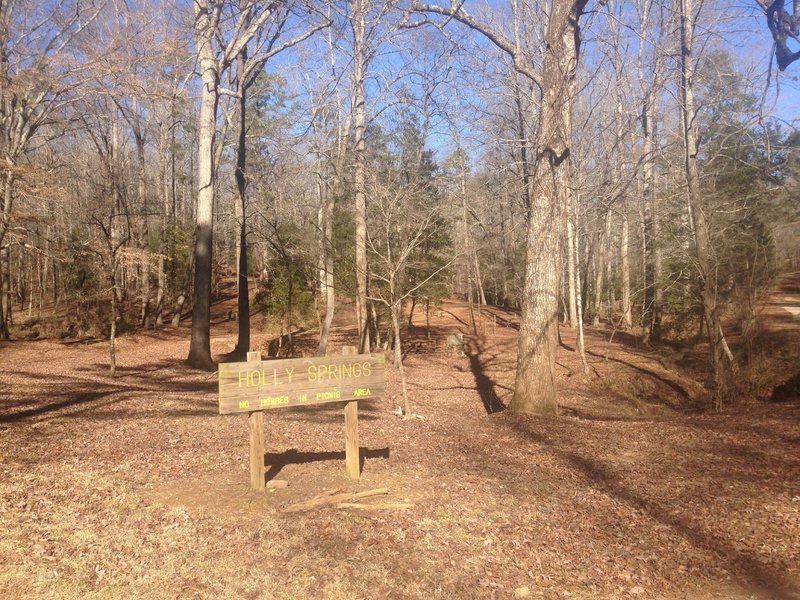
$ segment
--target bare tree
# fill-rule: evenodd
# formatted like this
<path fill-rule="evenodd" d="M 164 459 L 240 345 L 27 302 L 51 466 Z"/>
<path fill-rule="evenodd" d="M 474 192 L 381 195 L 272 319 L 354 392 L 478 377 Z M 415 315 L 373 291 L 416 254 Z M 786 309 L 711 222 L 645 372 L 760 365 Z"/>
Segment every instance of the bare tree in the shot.
<path fill-rule="evenodd" d="M 558 340 L 558 306 L 561 238 L 569 191 L 569 173 L 572 126 L 572 105 L 576 92 L 576 78 L 581 36 L 580 19 L 589 0 L 576 0 L 568 2 L 552 1 L 546 24 L 544 59 L 540 73 L 526 62 L 520 45 L 499 32 L 478 21 L 463 9 L 463 5 L 454 1 L 447 7 L 417 3 L 411 5 L 414 11 L 442 15 L 460 22 L 484 35 L 498 47 L 512 57 L 516 69 L 536 82 L 541 92 L 541 104 L 535 143 L 536 153 L 531 189 L 531 204 L 527 230 L 527 259 L 514 394 L 511 403 L 512 410 L 528 413 L 551 414 L 558 412 L 555 376 L 555 357 Z"/>
<path fill-rule="evenodd" d="M 288 2 L 282 1 L 266 5 L 256 0 L 243 0 L 236 5 L 232 2 L 208 0 L 194 0 L 194 33 L 201 85 L 198 131 L 198 182 L 194 258 L 194 297 L 191 338 L 188 363 L 196 368 L 213 369 L 214 365 L 211 355 L 210 344 L 211 274 L 212 266 L 213 214 L 216 176 L 215 161 L 218 149 L 216 144 L 217 122 L 217 110 L 221 88 L 220 83 L 222 75 L 242 53 L 245 48 L 270 19 L 283 14 Z M 262 38 L 260 47 L 252 50 L 254 57 L 259 54 L 270 38 Z"/>
<path fill-rule="evenodd" d="M 230 357 L 244 360 L 250 347 L 250 306 L 248 278 L 247 223 L 247 185 L 248 181 L 247 162 L 247 109 L 248 93 L 257 81 L 268 61 L 279 53 L 300 43 L 328 24 L 325 22 L 304 27 L 294 36 L 286 36 L 286 28 L 290 14 L 287 9 L 274 12 L 272 19 L 256 32 L 252 41 L 254 46 L 263 50 L 251 56 L 248 52 L 248 43 L 243 45 L 236 59 L 232 85 L 237 107 L 237 127 L 236 164 L 234 173 L 239 205 L 239 229 L 237 273 L 238 315 L 238 336 L 236 345 Z"/>
<path fill-rule="evenodd" d="M 3 164 L 0 168 L 0 339 L 8 339 L 9 297 L 9 247 L 6 236 L 12 224 L 11 217 L 15 196 L 15 184 L 20 163 L 39 132 L 59 117 L 61 111 L 78 97 L 74 92 L 80 88 L 84 78 L 83 65 L 73 59 L 76 38 L 92 23 L 102 9 L 103 1 L 80 3 L 76 6 L 65 0 L 56 1 L 45 6 L 23 0 L 8 0 L 0 3 L 0 154 Z"/>
<path fill-rule="evenodd" d="M 404 414 L 407 419 L 412 414 L 408 395 L 402 349 L 400 316 L 403 301 L 421 290 L 432 280 L 450 266 L 452 258 L 439 254 L 444 250 L 429 243 L 441 234 L 445 225 L 438 200 L 424 181 L 405 182 L 394 173 L 380 181 L 373 177 L 369 189 L 376 217 L 369 236 L 369 246 L 375 261 L 370 277 L 380 285 L 373 286 L 371 299 L 382 303 L 389 309 L 394 343 L 394 361 L 400 375 Z M 414 270 L 418 277 L 412 282 L 405 276 L 406 270 Z M 430 261 L 430 253 L 436 254 L 440 260 Z M 429 256 L 421 256 L 421 251 L 427 248 Z"/>

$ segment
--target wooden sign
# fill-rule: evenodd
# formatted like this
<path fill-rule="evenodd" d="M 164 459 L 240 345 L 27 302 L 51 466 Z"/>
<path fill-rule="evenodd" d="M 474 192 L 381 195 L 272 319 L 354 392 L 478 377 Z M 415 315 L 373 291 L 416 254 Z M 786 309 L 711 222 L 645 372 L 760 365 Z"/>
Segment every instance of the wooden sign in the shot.
<path fill-rule="evenodd" d="M 353 355 L 228 363 L 220 363 L 219 368 L 219 414 L 226 414 L 259 411 L 275 408 L 360 400 L 383 397 L 385 388 L 384 354 L 379 354 Z"/>

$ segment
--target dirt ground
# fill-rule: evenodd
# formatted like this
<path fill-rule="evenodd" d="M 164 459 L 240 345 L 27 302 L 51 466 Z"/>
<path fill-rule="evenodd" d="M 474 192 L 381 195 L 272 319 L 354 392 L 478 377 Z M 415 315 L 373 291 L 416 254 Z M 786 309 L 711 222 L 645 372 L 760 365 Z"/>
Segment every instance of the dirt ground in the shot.
<path fill-rule="evenodd" d="M 432 340 L 427 338 L 422 313 L 410 330 L 406 362 L 413 410 L 422 417 L 403 421 L 392 412 L 400 403 L 396 370 L 388 367 L 387 398 L 360 405 L 363 478 L 356 483 L 345 478 L 343 417 L 340 405 L 267 411 L 267 478 L 287 481 L 288 487 L 256 494 L 248 489 L 247 416 L 217 414 L 216 374 L 187 370 L 188 324 L 119 339 L 117 380 L 107 377 L 107 344 L 101 341 L 17 341 L 0 345 L 0 598 L 284 598 L 289 599 L 466 598 L 800 598 L 800 399 L 789 383 L 779 402 L 766 402 L 776 384 L 790 381 L 800 365 L 800 274 L 786 278 L 764 309 L 765 335 L 774 344 L 751 398 L 710 414 L 701 380 L 701 351 L 676 358 L 668 348 L 641 347 L 629 333 L 587 329 L 588 375 L 573 351 L 575 332 L 563 327 L 558 365 L 563 415 L 557 418 L 532 418 L 504 411 L 513 382 L 516 340 L 515 315 L 484 308 L 476 335 L 468 324 L 466 306 L 448 302 L 433 318 Z M 389 495 L 361 500 L 372 508 L 317 508 L 290 512 L 292 505 L 334 490 L 355 492 L 387 487 Z M 219 354 L 232 350 L 236 323 L 223 320 L 231 302 L 215 305 L 212 350 Z M 460 329 L 468 341 L 466 357 L 445 354 L 443 337 Z M 333 353 L 355 337 L 340 313 L 333 337 Z M 265 351 L 269 337 L 255 320 L 255 346 Z M 314 334 L 301 335 L 301 346 L 313 347 Z"/>

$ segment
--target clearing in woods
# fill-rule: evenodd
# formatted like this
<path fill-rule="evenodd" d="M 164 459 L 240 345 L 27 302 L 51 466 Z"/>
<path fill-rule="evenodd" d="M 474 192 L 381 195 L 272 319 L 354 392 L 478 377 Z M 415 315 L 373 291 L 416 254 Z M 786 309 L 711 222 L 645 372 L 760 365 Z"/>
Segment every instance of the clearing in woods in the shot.
<path fill-rule="evenodd" d="M 588 328 L 589 375 L 583 375 L 573 348 L 574 333 L 565 328 L 558 361 L 563 415 L 552 419 L 523 417 L 502 410 L 513 382 L 516 334 L 513 314 L 484 308 L 476 336 L 468 325 L 466 306 L 450 303 L 433 320 L 433 340 L 427 340 L 422 313 L 409 332 L 407 361 L 412 407 L 423 419 L 401 420 L 391 412 L 399 403 L 397 373 L 387 361 L 387 398 L 360 405 L 363 475 L 358 483 L 345 478 L 342 412 L 337 405 L 268 411 L 265 416 L 267 479 L 286 481 L 289 486 L 260 493 L 248 490 L 248 439 L 246 415 L 217 415 L 217 375 L 187 370 L 188 328 L 166 328 L 119 339 L 117 380 L 108 379 L 106 342 L 18 341 L 1 345 L 0 404 L 0 597 L 5 598 L 629 598 L 800 598 L 800 403 L 794 383 L 800 339 L 800 276 L 785 278 L 763 313 L 775 351 L 752 398 L 715 415 L 693 411 L 703 392 L 697 381 L 702 353 L 677 356 L 638 345 L 628 333 Z M 220 322 L 212 328 L 212 349 L 217 355 L 233 349 L 236 322 Z M 444 337 L 459 330 L 465 334 L 466 357 L 444 353 Z M 340 322 L 332 337 L 332 355 L 354 339 L 352 323 Z M 268 339 L 256 321 L 253 347 L 265 352 Z M 299 346 L 309 355 L 317 340 L 311 332 L 298 337 Z M 780 381 L 785 381 L 780 403 L 763 402 Z M 215 305 L 215 320 L 221 321 L 236 301 Z"/>

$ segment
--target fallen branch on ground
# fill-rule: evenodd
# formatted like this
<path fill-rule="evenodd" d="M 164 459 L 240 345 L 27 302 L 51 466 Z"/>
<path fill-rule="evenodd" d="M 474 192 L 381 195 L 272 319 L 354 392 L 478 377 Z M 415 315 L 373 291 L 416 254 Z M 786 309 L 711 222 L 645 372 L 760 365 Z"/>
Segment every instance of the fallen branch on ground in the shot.
<path fill-rule="evenodd" d="M 343 502 L 336 505 L 336 508 L 341 509 L 347 509 L 349 508 L 361 510 L 388 510 L 412 508 L 415 505 L 408 503 L 395 503 L 389 502 L 366 504 Z"/>
<path fill-rule="evenodd" d="M 338 489 L 329 491 L 318 495 L 308 500 L 289 505 L 283 509 L 283 512 L 293 513 L 328 506 L 334 506 L 343 503 L 356 503 L 358 500 L 380 495 L 387 495 L 389 491 L 388 488 L 378 488 L 376 489 L 353 493 L 349 492 L 340 493 Z"/>

